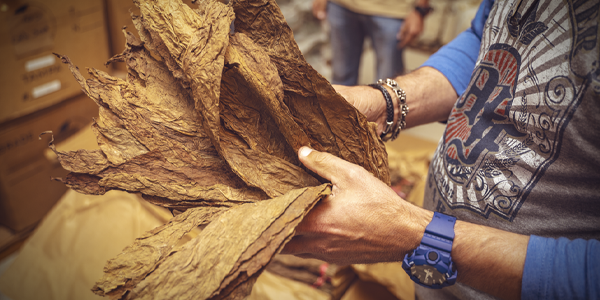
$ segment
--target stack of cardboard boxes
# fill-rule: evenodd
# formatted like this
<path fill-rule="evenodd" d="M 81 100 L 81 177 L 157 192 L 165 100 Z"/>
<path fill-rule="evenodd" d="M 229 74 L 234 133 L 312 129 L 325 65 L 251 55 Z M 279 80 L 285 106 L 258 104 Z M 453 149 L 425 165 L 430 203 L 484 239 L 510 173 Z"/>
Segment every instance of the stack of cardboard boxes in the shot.
<path fill-rule="evenodd" d="M 74 63 L 82 68 L 94 67 L 108 72 L 103 63 L 110 57 L 106 15 L 106 3 L 102 0 L 13 0 L 0 0 L 0 185 L 0 223 L 5 236 L 0 241 L 0 251 L 11 243 L 11 239 L 6 237 L 6 232 L 18 236 L 34 227 L 67 189 L 61 182 L 51 181 L 51 177 L 60 177 L 67 174 L 55 160 L 48 160 L 44 155 L 50 136 L 38 137 L 44 131 L 52 130 L 55 141 L 61 141 L 89 124 L 98 113 L 98 108 L 94 102 L 84 95 L 69 70 L 53 53 L 68 55 Z"/>

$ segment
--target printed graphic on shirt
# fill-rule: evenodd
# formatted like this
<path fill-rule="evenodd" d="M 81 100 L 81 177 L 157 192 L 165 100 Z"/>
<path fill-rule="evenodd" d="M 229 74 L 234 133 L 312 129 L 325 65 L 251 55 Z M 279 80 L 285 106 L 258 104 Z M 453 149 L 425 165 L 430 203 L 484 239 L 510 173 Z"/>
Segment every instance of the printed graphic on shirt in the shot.
<path fill-rule="evenodd" d="M 560 150 L 559 144 L 564 130 L 588 87 L 598 86 L 598 13 L 600 6 L 598 1 L 522 0 L 520 6 L 518 1 L 498 1 L 487 21 L 478 63 L 467 89 L 455 105 L 448 120 L 448 125 L 431 166 L 430 184 L 435 190 L 438 211 L 446 207 L 467 209 L 486 217 L 493 213 L 507 220 L 512 221 L 529 193 L 547 168 L 555 161 Z"/>

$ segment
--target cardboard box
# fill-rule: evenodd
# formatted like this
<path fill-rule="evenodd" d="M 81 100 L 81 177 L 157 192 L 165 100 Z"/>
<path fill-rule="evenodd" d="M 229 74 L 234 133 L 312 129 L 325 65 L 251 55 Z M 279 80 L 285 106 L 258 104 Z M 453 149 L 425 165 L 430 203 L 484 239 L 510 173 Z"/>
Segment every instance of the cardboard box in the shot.
<path fill-rule="evenodd" d="M 81 93 L 80 87 L 66 66 L 51 53 L 59 53 L 69 56 L 74 64 L 82 68 L 87 67 L 104 68 L 104 63 L 109 57 L 108 37 L 105 16 L 104 0 L 53 0 L 49 1 L 37 0 L 17 0 L 0 2 L 0 86 L 1 93 L 0 106 L 0 123 L 28 114 L 60 102 Z"/>
<path fill-rule="evenodd" d="M 22 118 L 11 121 L 0 126 L 0 224 L 18 232 L 36 224 L 63 194 L 67 189 L 64 184 L 49 179 L 53 177 L 59 177 L 64 176 L 68 173 L 55 161 L 47 159 L 44 153 L 48 146 L 50 135 L 43 136 L 41 141 L 38 137 L 41 132 L 52 130 L 56 144 L 90 124 L 92 118 L 98 116 L 98 106 L 85 95 L 80 95 L 48 108 Z"/>

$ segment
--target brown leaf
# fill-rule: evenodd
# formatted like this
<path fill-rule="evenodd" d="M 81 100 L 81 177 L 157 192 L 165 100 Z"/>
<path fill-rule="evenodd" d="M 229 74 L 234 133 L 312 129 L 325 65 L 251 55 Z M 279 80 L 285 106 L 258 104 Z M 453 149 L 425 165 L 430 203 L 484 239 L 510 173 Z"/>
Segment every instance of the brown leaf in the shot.
<path fill-rule="evenodd" d="M 364 116 L 353 107 L 340 95 L 336 93 L 332 86 L 305 61 L 282 14 L 274 0 L 232 0 L 231 4 L 236 15 L 235 30 L 245 34 L 267 53 L 278 71 L 284 87 L 284 101 L 294 117 L 296 122 L 309 137 L 314 148 L 321 151 L 325 151 L 362 166 L 381 180 L 389 184 L 389 175 L 387 167 L 387 157 L 383 143 L 376 134 L 375 125 L 367 122 Z M 302 144 L 291 144 L 296 151 Z"/>
<path fill-rule="evenodd" d="M 111 189 L 99 185 L 98 183 L 100 178 L 98 176 L 86 174 L 74 173 L 70 173 L 63 179 L 56 179 L 63 182 L 68 187 L 76 191 L 84 194 L 97 195 L 102 195 Z"/>
<path fill-rule="evenodd" d="M 223 67 L 224 53 L 229 41 L 227 35 L 230 30 L 230 25 L 235 17 L 231 8 L 217 1 L 206 1 L 204 15 L 199 15 L 181 1 L 160 0 L 146 1 L 134 0 L 135 4 L 139 7 L 142 15 L 141 23 L 145 29 L 144 36 L 151 37 L 151 44 L 173 72 L 178 79 L 178 73 L 183 72 L 182 79 L 189 83 L 195 103 L 195 107 L 200 113 L 205 131 L 217 148 L 219 139 L 219 111 L 218 107 L 220 76 Z"/>
<path fill-rule="evenodd" d="M 248 186 L 230 170 L 228 164 L 221 159 L 203 130 L 189 93 L 174 79 L 166 66 L 143 48 L 134 46 L 142 42 L 129 35 L 128 42 L 132 44 L 126 52 L 129 73 L 127 82 L 119 80 L 97 70 L 90 69 L 91 79 L 79 82 L 90 97 L 100 105 L 100 116 L 94 126 L 102 152 L 107 155 L 103 158 L 74 160 L 66 153 L 57 152 L 60 161 L 66 169 L 81 173 L 88 169 L 98 177 L 85 177 L 86 186 L 71 179 L 71 185 L 82 191 L 92 191 L 96 193 L 98 189 L 87 189 L 90 178 L 98 180 L 96 186 L 102 186 L 105 190 L 120 189 L 173 200 L 192 200 L 249 202 L 268 198 L 263 192 Z M 77 78 L 83 78 L 67 57 L 60 56 Z M 112 164 L 107 167 L 107 156 Z"/>
<path fill-rule="evenodd" d="M 224 212 L 227 209 L 223 207 L 196 207 L 188 210 L 172 219 L 166 224 L 147 232 L 142 236 L 136 239 L 134 243 L 126 248 L 118 255 L 114 258 L 108 261 L 104 269 L 105 274 L 101 280 L 97 282 L 92 291 L 97 294 L 103 296 L 108 296 L 112 299 L 119 299 L 133 288 L 149 274 L 154 271 L 161 262 L 166 259 L 176 245 L 183 237 L 186 234 L 196 227 L 207 224 Z"/>
<path fill-rule="evenodd" d="M 68 66 L 85 93 L 99 105 L 100 113 L 93 126 L 100 149 L 95 151 L 56 152 L 62 165 L 71 172 L 62 182 L 80 192 L 98 194 L 114 189 L 140 193 L 149 202 L 182 212 L 170 223 L 146 234 L 107 264 L 104 278 L 93 288 L 96 293 L 114 298 L 203 299 L 241 299 L 248 295 L 255 280 L 271 259 L 293 235 L 296 226 L 317 201 L 329 194 L 329 187 L 302 165 L 297 158 L 297 150 L 304 145 L 328 152 L 364 167 L 380 179 L 388 183 L 387 153 L 372 124 L 348 103 L 303 58 L 275 2 L 266 0 L 234 1 L 228 6 L 213 0 L 206 0 L 195 12 L 179 0 L 134 0 L 142 15 L 132 17 L 140 38 L 126 32 L 127 48 L 109 61 L 125 61 L 128 69 L 127 80 L 122 80 L 95 69 L 88 69 L 90 78 L 86 80 L 67 57 L 58 55 Z M 177 241 L 192 228 L 209 222 L 201 235 L 177 250 L 173 248 Z M 235 32 L 229 33 L 235 10 Z M 213 216 L 225 211 L 217 220 L 210 222 Z"/>
<path fill-rule="evenodd" d="M 226 298 L 238 288 L 244 288 L 243 281 L 257 275 L 262 271 L 269 261 L 293 235 L 295 227 L 316 202 L 330 193 L 329 185 L 325 184 L 317 187 L 294 190 L 283 196 L 260 202 L 240 205 L 229 210 L 205 227 L 200 235 L 166 258 L 159 267 L 126 296 L 126 299 L 191 299 Z"/>
<path fill-rule="evenodd" d="M 246 36 L 238 33 L 230 38 L 230 43 L 225 56 L 226 63 L 221 84 L 221 115 L 224 125 L 221 129 L 220 152 L 235 173 L 251 186 L 259 187 L 271 197 L 285 194 L 289 190 L 302 187 L 319 185 L 319 181 L 302 169 L 296 155 L 296 151 L 287 142 L 302 137 L 308 142 L 306 135 L 296 124 L 291 114 L 283 102 L 283 87 L 275 69 L 267 55 Z M 279 129 L 284 128 L 284 133 Z"/>

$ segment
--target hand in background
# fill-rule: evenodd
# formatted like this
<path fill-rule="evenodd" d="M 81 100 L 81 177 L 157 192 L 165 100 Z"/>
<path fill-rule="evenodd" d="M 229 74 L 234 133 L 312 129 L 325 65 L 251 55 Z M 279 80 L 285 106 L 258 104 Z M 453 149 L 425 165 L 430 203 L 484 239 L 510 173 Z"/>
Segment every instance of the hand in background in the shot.
<path fill-rule="evenodd" d="M 401 28 L 397 35 L 397 39 L 399 40 L 398 46 L 397 44 L 398 49 L 402 49 L 411 42 L 419 35 L 422 33 L 424 26 L 424 17 L 416 11 L 413 10 L 405 19 L 404 23 Z"/>
<path fill-rule="evenodd" d="M 394 191 L 363 168 L 327 153 L 319 152 L 303 146 L 299 151 L 299 159 L 304 165 L 332 183 L 332 194 L 317 204 L 296 228 L 296 234 L 281 252 L 307 258 L 315 258 L 341 265 L 357 263 L 369 263 L 389 261 L 401 261 L 405 253 L 419 244 L 426 226 L 431 217 L 432 213 L 412 205 L 400 198 Z"/>
<path fill-rule="evenodd" d="M 312 6 L 312 10 L 313 16 L 319 20 L 325 20 L 327 15 L 327 0 L 314 0 Z"/>

